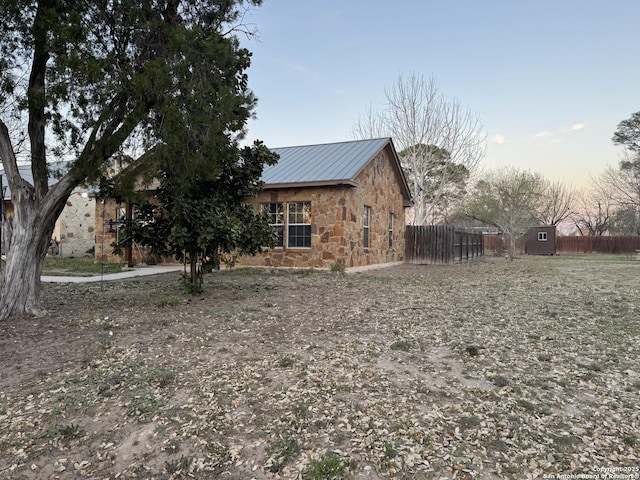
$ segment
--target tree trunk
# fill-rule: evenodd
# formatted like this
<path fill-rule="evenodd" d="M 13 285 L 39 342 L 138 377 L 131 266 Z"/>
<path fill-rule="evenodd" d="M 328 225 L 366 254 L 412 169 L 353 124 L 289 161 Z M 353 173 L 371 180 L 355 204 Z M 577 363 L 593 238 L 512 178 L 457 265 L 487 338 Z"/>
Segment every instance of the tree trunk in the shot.
<path fill-rule="evenodd" d="M 515 260 L 514 259 L 516 247 L 516 239 L 514 235 L 510 233 L 509 238 L 509 251 L 508 253 L 510 262 L 511 261 Z"/>
<path fill-rule="evenodd" d="M 6 266 L 0 277 L 0 322 L 12 316 L 27 314 L 40 316 L 46 313 L 40 305 L 41 278 L 42 269 L 56 221 L 62 211 L 73 188 L 70 175 L 65 175 L 57 184 L 53 185 L 42 199 L 35 198 L 35 188 L 14 174 L 11 193 L 14 212 L 9 224 L 11 228 L 10 235 L 11 240 L 6 253 Z"/>
<path fill-rule="evenodd" d="M 13 218 L 13 228 L 11 244 L 6 256 L 6 264 L 2 279 L 0 303 L 0 321 L 15 315 L 28 314 L 38 316 L 46 314 L 40 304 L 40 294 L 41 288 L 40 279 L 43 265 L 55 221 L 38 224 L 39 216 L 36 211 L 29 211 L 27 217 Z"/>

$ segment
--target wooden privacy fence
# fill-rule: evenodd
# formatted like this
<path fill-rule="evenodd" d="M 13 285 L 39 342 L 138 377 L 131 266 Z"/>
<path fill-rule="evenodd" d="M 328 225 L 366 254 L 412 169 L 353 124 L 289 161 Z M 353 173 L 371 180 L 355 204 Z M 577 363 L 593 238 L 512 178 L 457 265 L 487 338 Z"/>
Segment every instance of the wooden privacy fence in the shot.
<path fill-rule="evenodd" d="M 640 249 L 640 236 L 558 236 L 556 239 L 556 252 L 559 254 L 584 253 L 626 254 L 633 254 Z"/>
<path fill-rule="evenodd" d="M 482 234 L 458 230 L 453 226 L 406 226 L 405 244 L 406 248 L 405 255 L 407 263 L 422 264 L 451 264 L 457 262 L 469 260 L 484 255 Z"/>

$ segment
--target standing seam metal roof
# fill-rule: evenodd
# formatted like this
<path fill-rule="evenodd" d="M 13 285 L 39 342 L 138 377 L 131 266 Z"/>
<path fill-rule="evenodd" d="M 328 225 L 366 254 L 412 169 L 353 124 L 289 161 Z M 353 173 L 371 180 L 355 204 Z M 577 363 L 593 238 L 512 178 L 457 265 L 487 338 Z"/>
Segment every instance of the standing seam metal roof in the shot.
<path fill-rule="evenodd" d="M 368 161 L 389 142 L 390 138 L 380 138 L 378 139 L 351 141 L 327 144 L 275 148 L 271 149 L 280 155 L 280 159 L 276 165 L 264 167 L 262 179 L 266 184 L 310 183 L 340 181 L 354 181 L 356 176 Z"/>

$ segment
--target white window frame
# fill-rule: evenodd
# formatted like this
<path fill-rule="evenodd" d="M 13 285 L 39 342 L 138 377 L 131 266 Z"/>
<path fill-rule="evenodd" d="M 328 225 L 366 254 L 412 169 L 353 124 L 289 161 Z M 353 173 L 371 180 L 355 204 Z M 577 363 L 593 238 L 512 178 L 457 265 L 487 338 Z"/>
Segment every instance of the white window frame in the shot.
<path fill-rule="evenodd" d="M 300 201 L 296 202 L 287 202 L 286 228 L 287 236 L 286 240 L 287 248 L 296 249 L 307 249 L 311 248 L 311 201 Z M 291 245 L 291 238 L 294 237 L 291 233 L 290 229 L 293 227 L 302 227 L 309 227 L 308 241 L 309 245 Z M 297 216 L 298 215 L 302 215 L 303 222 L 291 222 L 291 215 Z M 296 211 L 292 212 L 291 209 L 292 205 L 296 205 Z M 297 212 L 297 205 L 302 205 L 302 209 Z M 305 218 L 305 214 L 309 216 L 309 218 Z M 306 234 L 305 236 L 301 238 L 306 238 Z M 297 234 L 295 237 L 298 238 Z"/>
<path fill-rule="evenodd" d="M 284 237 L 285 235 L 285 210 L 283 202 L 266 202 L 262 204 L 263 209 L 268 213 L 271 221 L 270 224 L 276 231 L 278 239 L 275 248 L 283 248 L 285 241 Z M 274 212 L 271 211 L 271 206 L 276 204 L 276 211 Z M 280 216 L 282 223 L 278 223 L 278 216 Z M 279 234 L 279 229 L 281 229 L 282 235 Z M 278 212 L 278 205 L 281 208 Z"/>
<path fill-rule="evenodd" d="M 547 232 L 545 232 L 539 231 L 537 237 L 538 235 L 538 241 L 544 241 L 544 242 L 548 241 L 548 237 Z"/>
<path fill-rule="evenodd" d="M 371 242 L 371 207 L 365 205 L 363 213 L 363 248 L 368 249 L 370 248 Z"/>
<path fill-rule="evenodd" d="M 394 240 L 393 235 L 395 220 L 395 216 L 393 212 L 389 212 L 389 230 L 388 247 L 390 250 L 394 248 Z"/>

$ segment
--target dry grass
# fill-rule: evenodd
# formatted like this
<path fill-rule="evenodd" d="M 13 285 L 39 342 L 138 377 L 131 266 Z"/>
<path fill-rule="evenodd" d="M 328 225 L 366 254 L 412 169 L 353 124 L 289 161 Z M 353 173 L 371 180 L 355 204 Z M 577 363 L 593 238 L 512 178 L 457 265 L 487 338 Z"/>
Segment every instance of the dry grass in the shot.
<path fill-rule="evenodd" d="M 0 363 L 0 478 L 24 479 L 47 478 L 156 478 L 260 478 L 541 478 L 544 474 L 593 473 L 595 468 L 637 468 L 640 424 L 640 319 L 637 309 L 640 287 L 640 262 L 609 257 L 526 257 L 511 263 L 494 258 L 450 267 L 404 266 L 358 274 L 239 270 L 215 273 L 202 296 L 183 297 L 173 276 L 108 284 L 103 292 L 97 285 L 46 285 L 45 292 L 51 315 L 44 319 L 21 319 L 1 325 Z"/>

